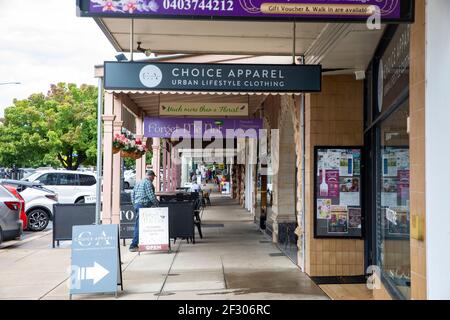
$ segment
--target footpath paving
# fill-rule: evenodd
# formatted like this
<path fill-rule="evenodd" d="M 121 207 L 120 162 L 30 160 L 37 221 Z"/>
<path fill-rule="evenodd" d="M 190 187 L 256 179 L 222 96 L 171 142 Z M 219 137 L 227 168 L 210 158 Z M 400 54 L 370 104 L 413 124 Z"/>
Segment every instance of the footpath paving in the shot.
<path fill-rule="evenodd" d="M 203 239 L 197 238 L 196 245 L 177 240 L 172 253 L 130 253 L 127 247 L 121 246 L 124 288 L 117 299 L 162 300 L 172 299 L 183 300 L 235 300 L 306 299 L 311 300 L 328 299 L 327 295 L 317 286 L 294 264 L 287 257 L 279 255 L 280 250 L 267 239 L 253 222 L 250 214 L 228 198 L 217 196 L 212 198 L 212 205 L 203 212 Z M 62 242 L 60 248 L 51 249 L 51 231 L 23 244 L 17 243 L 0 250 L 0 299 L 33 299 L 52 300 L 69 299 L 69 291 L 67 286 L 68 274 L 67 270 L 70 265 L 70 242 Z M 74 295 L 73 300 L 100 299 L 116 299 L 112 295 Z"/>

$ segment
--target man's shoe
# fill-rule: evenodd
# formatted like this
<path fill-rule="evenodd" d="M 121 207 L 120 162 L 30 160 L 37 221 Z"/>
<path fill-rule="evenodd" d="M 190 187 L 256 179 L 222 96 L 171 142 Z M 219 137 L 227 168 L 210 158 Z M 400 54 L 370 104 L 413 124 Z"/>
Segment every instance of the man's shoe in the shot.
<path fill-rule="evenodd" d="M 138 252 L 138 247 L 130 247 L 129 250 L 131 252 Z"/>

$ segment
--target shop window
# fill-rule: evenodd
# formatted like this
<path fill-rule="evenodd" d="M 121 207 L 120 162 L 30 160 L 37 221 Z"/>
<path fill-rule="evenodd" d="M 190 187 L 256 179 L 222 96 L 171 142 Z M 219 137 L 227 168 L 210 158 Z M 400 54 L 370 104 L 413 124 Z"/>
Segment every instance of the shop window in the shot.
<path fill-rule="evenodd" d="M 381 268 L 384 277 L 398 294 L 406 299 L 410 299 L 411 281 L 410 254 L 410 194 L 409 190 L 410 180 L 409 137 L 407 129 L 407 121 L 409 114 L 409 102 L 407 101 L 378 126 L 380 141 L 377 163 L 377 230 L 378 264 Z"/>

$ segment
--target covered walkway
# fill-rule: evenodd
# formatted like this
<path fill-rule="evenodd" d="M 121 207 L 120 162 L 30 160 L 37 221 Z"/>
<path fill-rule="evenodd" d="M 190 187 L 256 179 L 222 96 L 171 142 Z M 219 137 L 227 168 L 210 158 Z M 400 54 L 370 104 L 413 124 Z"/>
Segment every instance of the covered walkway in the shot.
<path fill-rule="evenodd" d="M 185 240 L 176 242 L 173 253 L 144 253 L 140 255 L 128 252 L 128 247 L 121 246 L 123 264 L 124 292 L 119 295 L 119 299 L 161 300 L 168 299 L 298 299 L 328 299 L 324 292 L 309 279 L 300 269 L 278 250 L 266 236 L 260 232 L 251 215 L 233 200 L 217 194 L 212 194 L 212 207 L 207 207 L 203 214 L 203 229 L 204 237 L 195 244 L 187 244 Z M 26 256 L 30 249 L 26 244 L 23 249 L 19 246 L 11 250 L 5 249 L 1 251 L 2 259 L 9 255 L 16 255 L 22 250 L 24 255 L 2 270 L 29 270 L 36 264 L 50 273 L 54 273 L 53 281 L 39 283 L 39 290 L 23 290 L 35 286 L 27 277 L 28 282 L 21 284 L 20 279 L 12 280 L 10 274 L 3 272 L 0 276 L 1 283 L 0 298 L 13 298 L 14 293 L 20 297 L 30 299 L 69 299 L 67 280 L 68 276 L 65 272 L 70 260 L 70 242 L 64 242 L 60 249 L 51 249 L 51 233 L 39 240 L 39 248 L 34 249 L 35 255 Z M 110 295 L 82 295 L 72 297 L 76 299 L 115 299 Z M 36 257 L 40 257 L 39 261 L 35 261 Z"/>

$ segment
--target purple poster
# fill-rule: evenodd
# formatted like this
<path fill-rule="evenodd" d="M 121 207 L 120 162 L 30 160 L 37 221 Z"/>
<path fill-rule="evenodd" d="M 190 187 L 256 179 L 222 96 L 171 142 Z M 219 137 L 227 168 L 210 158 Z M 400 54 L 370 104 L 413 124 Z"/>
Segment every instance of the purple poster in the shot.
<path fill-rule="evenodd" d="M 307 20 L 321 19 L 340 20 L 358 20 L 365 19 L 375 14 L 378 9 L 382 19 L 399 19 L 401 14 L 400 5 L 400 0 L 89 0 L 89 8 L 87 13 L 92 15 L 101 14 L 122 16 L 127 15 L 140 15 L 160 17 L 175 17 L 186 16 L 228 18 L 271 18 L 284 19 L 301 18 Z"/>
<path fill-rule="evenodd" d="M 197 139 L 226 138 L 230 139 L 244 137 L 256 138 L 259 137 L 259 130 L 263 128 L 262 119 L 222 119 L 200 118 L 172 118 L 146 117 L 144 120 L 144 137 L 167 138 L 190 138 Z"/>
<path fill-rule="evenodd" d="M 397 190 L 398 196 L 403 206 L 406 202 L 406 200 L 409 200 L 410 179 L 410 171 L 408 170 L 398 170 L 397 173 Z"/>
<path fill-rule="evenodd" d="M 326 170 L 325 176 L 326 190 L 326 194 L 321 192 L 320 196 L 322 197 L 326 197 L 332 199 L 334 204 L 339 204 L 339 170 Z M 321 169 L 319 176 L 319 180 L 317 181 L 323 181 L 322 176 L 322 170 Z M 323 189 L 322 192 L 324 191 Z"/>

